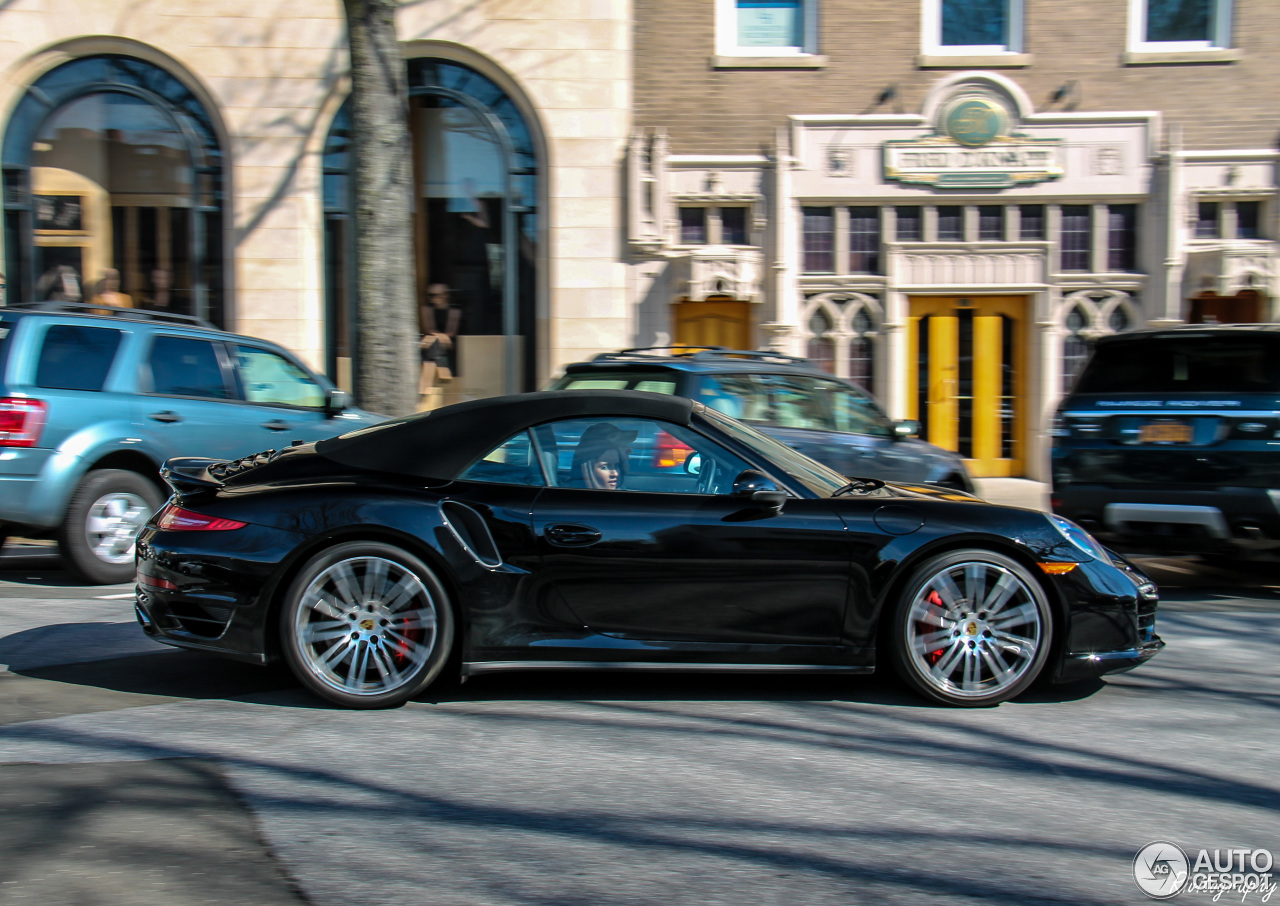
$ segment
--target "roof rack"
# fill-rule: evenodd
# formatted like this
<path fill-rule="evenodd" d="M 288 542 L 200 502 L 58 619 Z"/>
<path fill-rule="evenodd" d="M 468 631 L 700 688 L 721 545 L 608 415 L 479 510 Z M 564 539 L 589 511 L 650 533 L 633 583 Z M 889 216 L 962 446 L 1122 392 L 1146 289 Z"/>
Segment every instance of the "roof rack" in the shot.
<path fill-rule="evenodd" d="M 723 358 L 746 359 L 756 361 L 801 364 L 811 364 L 807 359 L 767 350 L 740 350 L 721 347 L 714 347 L 695 353 L 692 357 L 696 360 L 702 360 L 714 358 Z"/>
<path fill-rule="evenodd" d="M 704 361 L 721 358 L 744 359 L 756 361 L 795 364 L 810 364 L 807 359 L 764 350 L 741 350 L 720 346 L 690 346 L 662 346 L 633 348 L 597 354 L 591 361 L 596 362 L 607 362 L 631 359 L 666 358 L 674 357 L 687 358 L 697 361 Z"/>
<path fill-rule="evenodd" d="M 693 355 L 697 351 L 709 348 L 717 349 L 722 347 L 712 347 L 669 345 L 665 346 L 640 347 L 624 349 L 614 352 L 598 353 L 592 361 L 600 362 L 626 358 L 661 358 L 677 356 L 686 357 Z"/>
<path fill-rule="evenodd" d="M 104 312 L 112 316 L 143 321 L 161 321 L 185 324 L 206 329 L 222 331 L 217 326 L 199 317 L 176 313 L 116 306 L 98 302 L 82 302 L 51 300 L 10 303 L 7 307 L 16 309 L 71 313 L 104 314 Z"/>

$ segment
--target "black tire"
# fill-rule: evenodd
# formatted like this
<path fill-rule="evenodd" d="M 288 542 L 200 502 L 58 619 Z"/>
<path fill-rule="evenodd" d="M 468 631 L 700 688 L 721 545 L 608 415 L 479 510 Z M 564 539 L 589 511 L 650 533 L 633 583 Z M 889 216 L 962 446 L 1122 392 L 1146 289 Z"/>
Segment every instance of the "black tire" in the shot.
<path fill-rule="evenodd" d="M 163 501 L 163 494 L 154 483 L 138 473 L 124 470 L 103 469 L 89 472 L 77 488 L 57 533 L 57 542 L 64 566 L 86 584 L 116 584 L 130 582 L 135 576 L 134 538 Z"/>
<path fill-rule="evenodd" d="M 1026 568 L 1009 557 L 987 550 L 965 548 L 928 559 L 913 571 L 892 611 L 888 642 L 890 658 L 899 675 L 913 690 L 934 701 L 955 707 L 989 707 L 1017 696 L 1032 684 L 1045 666 L 1051 647 L 1053 626 L 1051 609 L 1044 588 Z"/>
<path fill-rule="evenodd" d="M 419 695 L 442 673 L 451 651 L 454 632 L 454 614 L 444 586 L 426 562 L 401 548 L 379 542 L 347 542 L 323 551 L 310 560 L 290 586 L 280 611 L 280 631 L 286 661 L 296 678 L 313 694 L 344 707 L 365 709 L 395 707 Z"/>

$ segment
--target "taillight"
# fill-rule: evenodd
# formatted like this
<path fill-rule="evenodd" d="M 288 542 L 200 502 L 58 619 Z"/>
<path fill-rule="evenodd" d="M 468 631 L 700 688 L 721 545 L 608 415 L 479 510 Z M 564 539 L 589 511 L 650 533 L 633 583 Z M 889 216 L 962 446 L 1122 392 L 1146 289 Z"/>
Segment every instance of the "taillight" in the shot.
<path fill-rule="evenodd" d="M 47 405 L 44 401 L 26 398 L 0 398 L 0 446 L 15 447 L 33 447 L 37 444 L 46 419 Z"/>
<path fill-rule="evenodd" d="M 690 454 L 695 451 L 665 431 L 659 431 L 655 437 L 653 457 L 653 465 L 660 468 L 671 468 L 683 465 Z"/>
<path fill-rule="evenodd" d="M 156 524 L 158 528 L 170 531 L 224 531 L 244 528 L 248 523 L 229 519 L 205 515 L 167 503 L 156 515 Z"/>

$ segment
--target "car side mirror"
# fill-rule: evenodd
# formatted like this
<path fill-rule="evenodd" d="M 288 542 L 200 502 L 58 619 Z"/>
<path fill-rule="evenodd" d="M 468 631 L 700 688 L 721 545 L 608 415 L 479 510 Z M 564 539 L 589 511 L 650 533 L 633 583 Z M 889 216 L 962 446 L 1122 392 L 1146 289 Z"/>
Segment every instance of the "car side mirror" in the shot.
<path fill-rule="evenodd" d="M 920 422 L 910 419 L 895 421 L 893 424 L 893 440 L 903 440 L 920 434 Z"/>
<path fill-rule="evenodd" d="M 762 472 L 755 470 L 746 470 L 735 479 L 731 495 L 737 498 L 744 498 L 776 515 L 780 512 L 787 497 L 786 492 L 779 488 L 774 481 Z"/>
<path fill-rule="evenodd" d="M 336 388 L 331 388 L 326 391 L 325 398 L 324 412 L 327 418 L 333 418 L 350 407 L 350 395 L 344 390 Z"/>

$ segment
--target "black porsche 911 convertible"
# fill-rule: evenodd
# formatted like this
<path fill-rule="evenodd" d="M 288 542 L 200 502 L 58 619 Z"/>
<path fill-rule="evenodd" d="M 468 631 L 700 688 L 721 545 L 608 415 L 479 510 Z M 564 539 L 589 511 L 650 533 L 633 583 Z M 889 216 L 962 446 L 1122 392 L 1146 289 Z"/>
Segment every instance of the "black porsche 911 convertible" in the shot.
<path fill-rule="evenodd" d="M 304 686 L 332 702 L 351 707 L 389 707 L 415 697 L 442 674 L 559 668 L 867 673 L 888 660 L 912 688 L 938 702 L 961 706 L 993 705 L 1021 693 L 1039 674 L 1062 683 L 1134 668 L 1164 646 L 1154 631 L 1157 589 L 1145 576 L 1065 519 L 1030 510 L 991 505 L 962 492 L 844 477 L 720 413 L 686 399 L 632 391 L 563 391 L 468 402 L 236 461 L 171 459 L 164 472 L 174 494 L 137 538 L 137 616 L 145 632 L 166 643 L 265 664 L 282 656 Z"/>

